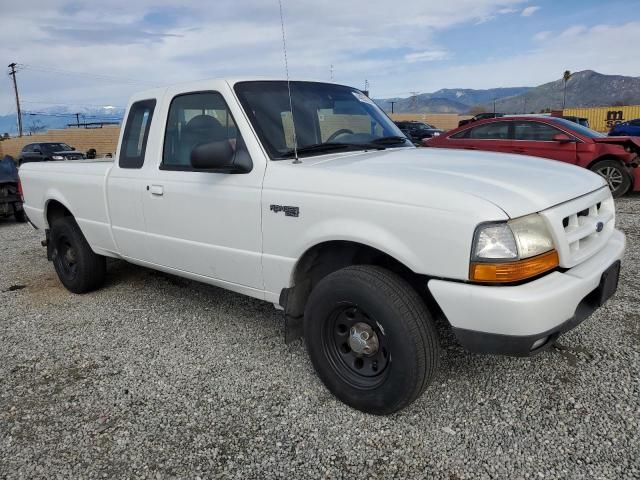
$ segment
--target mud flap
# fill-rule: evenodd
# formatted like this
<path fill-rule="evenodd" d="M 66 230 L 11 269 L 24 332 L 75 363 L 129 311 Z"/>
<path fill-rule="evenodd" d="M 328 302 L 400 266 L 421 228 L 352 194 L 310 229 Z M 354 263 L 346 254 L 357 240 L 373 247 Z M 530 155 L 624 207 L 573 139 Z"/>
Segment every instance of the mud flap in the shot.
<path fill-rule="evenodd" d="M 285 314 L 285 344 L 289 344 L 303 336 L 303 316 L 295 317 Z"/>

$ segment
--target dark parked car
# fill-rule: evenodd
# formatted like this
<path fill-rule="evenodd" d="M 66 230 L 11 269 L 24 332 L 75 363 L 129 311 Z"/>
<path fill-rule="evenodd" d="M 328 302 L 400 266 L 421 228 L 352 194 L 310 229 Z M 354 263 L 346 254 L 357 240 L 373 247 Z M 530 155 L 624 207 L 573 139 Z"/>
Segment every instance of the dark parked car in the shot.
<path fill-rule="evenodd" d="M 84 159 L 84 155 L 80 152 L 76 152 L 75 148 L 60 142 L 41 142 L 28 144 L 24 146 L 18 158 L 18 165 L 30 162 L 51 161 L 74 160 Z"/>
<path fill-rule="evenodd" d="M 486 112 L 488 113 L 480 113 L 476 115 L 469 119 L 460 120 L 458 126 L 460 127 L 476 121 L 505 116 L 504 115 L 503 113 L 490 113 Z"/>
<path fill-rule="evenodd" d="M 415 144 L 421 145 L 421 141 L 425 138 L 429 138 L 440 135 L 443 131 L 427 123 L 418 121 L 398 121 L 394 122 L 407 137 Z"/>
<path fill-rule="evenodd" d="M 640 119 L 635 119 L 614 125 L 609 132 L 609 136 L 640 136 Z"/>
<path fill-rule="evenodd" d="M 16 221 L 21 222 L 27 221 L 22 205 L 22 201 L 17 168 L 13 158 L 9 156 L 5 156 L 0 162 L 0 218 L 7 218 L 11 216 L 15 217 Z"/>
<path fill-rule="evenodd" d="M 505 116 L 505 117 L 479 121 L 473 124 L 463 126 L 423 142 L 423 146 L 432 147 L 490 151 L 537 156 L 556 160 L 587 168 L 601 175 L 608 183 L 613 195 L 619 197 L 629 190 L 640 191 L 640 169 L 636 168 L 640 160 L 640 137 L 609 137 L 565 119 L 548 116 L 532 117 Z"/>

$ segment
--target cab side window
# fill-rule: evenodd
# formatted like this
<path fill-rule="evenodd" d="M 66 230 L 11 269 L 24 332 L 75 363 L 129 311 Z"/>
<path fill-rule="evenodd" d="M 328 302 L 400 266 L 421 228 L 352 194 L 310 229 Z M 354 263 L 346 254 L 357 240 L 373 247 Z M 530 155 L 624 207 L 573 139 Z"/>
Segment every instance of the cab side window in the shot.
<path fill-rule="evenodd" d="M 514 122 L 514 139 L 524 141 L 552 141 L 554 136 L 554 135 L 564 133 L 559 130 L 547 124 L 539 122 Z"/>
<path fill-rule="evenodd" d="M 156 102 L 155 98 L 136 102 L 131 106 L 124 131 L 119 160 L 119 164 L 120 168 L 141 168 L 144 163 L 144 159 L 149 131 Z"/>
<path fill-rule="evenodd" d="M 509 140 L 509 122 L 494 122 L 471 128 L 467 137 L 464 138 L 479 139 L 504 140 Z"/>
<path fill-rule="evenodd" d="M 216 142 L 228 142 L 234 151 L 241 147 L 242 141 L 234 120 L 222 95 L 216 92 L 199 92 L 179 95 L 172 100 L 168 115 L 161 168 L 167 170 L 194 170 L 191 166 L 191 153 L 194 148 L 206 144 Z"/>

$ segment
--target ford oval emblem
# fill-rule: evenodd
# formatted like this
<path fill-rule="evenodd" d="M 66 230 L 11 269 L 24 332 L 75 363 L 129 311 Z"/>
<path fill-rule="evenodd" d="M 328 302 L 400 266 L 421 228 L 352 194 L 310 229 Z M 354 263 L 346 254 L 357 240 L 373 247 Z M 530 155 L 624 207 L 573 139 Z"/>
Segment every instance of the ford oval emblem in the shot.
<path fill-rule="evenodd" d="M 604 223 L 602 222 L 597 222 L 596 227 L 596 232 L 602 232 L 602 231 L 604 228 Z"/>

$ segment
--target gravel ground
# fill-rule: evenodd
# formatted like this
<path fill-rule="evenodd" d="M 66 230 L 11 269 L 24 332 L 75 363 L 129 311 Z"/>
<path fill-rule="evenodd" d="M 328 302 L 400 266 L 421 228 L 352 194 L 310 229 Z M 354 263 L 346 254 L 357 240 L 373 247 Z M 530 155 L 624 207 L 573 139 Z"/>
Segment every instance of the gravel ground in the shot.
<path fill-rule="evenodd" d="M 334 399 L 317 379 L 301 342 L 284 345 L 282 316 L 270 305 L 229 292 L 119 262 L 110 263 L 107 287 L 97 292 L 76 297 L 61 287 L 40 243 L 41 235 L 29 226 L 0 222 L 0 478 L 321 478 L 441 478 L 449 480 L 488 478 L 553 478 L 616 479 L 640 477 L 640 280 L 640 195 L 618 201 L 619 224 L 630 240 L 617 295 L 582 326 L 561 338 L 558 347 L 528 360 L 468 354 L 449 339 L 443 340 L 442 370 L 423 396 L 409 408 L 391 417 L 375 417 L 352 410 Z"/>

